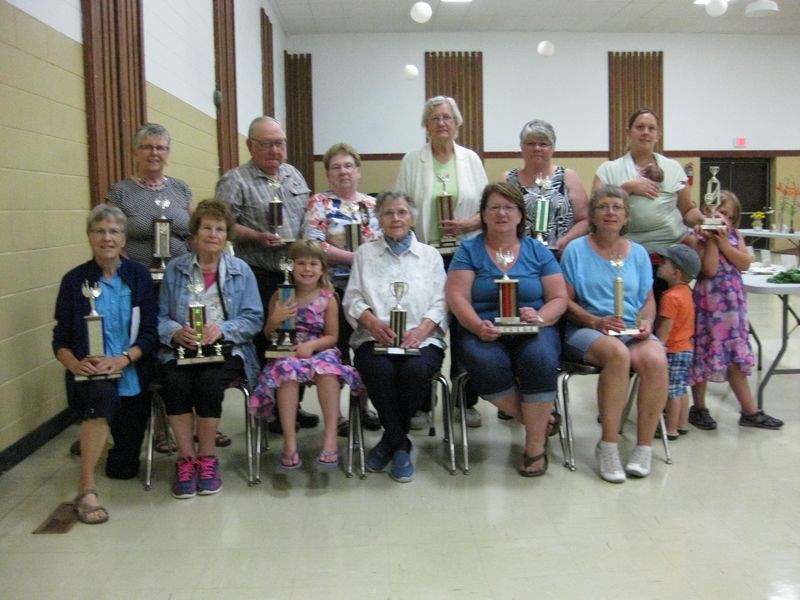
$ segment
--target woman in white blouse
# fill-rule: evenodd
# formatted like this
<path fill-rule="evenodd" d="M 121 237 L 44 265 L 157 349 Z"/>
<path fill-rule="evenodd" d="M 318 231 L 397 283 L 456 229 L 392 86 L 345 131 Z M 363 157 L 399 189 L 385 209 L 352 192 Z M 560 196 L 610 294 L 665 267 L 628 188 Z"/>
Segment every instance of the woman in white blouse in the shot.
<path fill-rule="evenodd" d="M 416 219 L 416 205 L 402 191 L 393 190 L 380 193 L 375 206 L 384 238 L 361 246 L 355 253 L 349 282 L 343 301 L 346 316 L 355 329 L 350 344 L 355 350 L 355 365 L 361 374 L 384 429 L 383 438 L 367 455 L 367 468 L 374 472 L 383 471 L 391 462 L 390 475 L 398 482 L 408 482 L 414 478 L 414 467 L 411 460 L 410 421 L 429 392 L 431 378 L 440 369 L 444 355 L 447 312 L 444 291 L 446 277 L 441 256 L 435 249 L 418 241 L 412 229 Z M 406 313 L 406 328 L 402 337 L 402 348 L 419 348 L 419 354 L 410 355 L 374 354 L 375 345 L 390 345 L 396 336 L 389 324 L 391 308 L 397 303 L 391 291 L 393 282 L 407 282 L 407 292 L 401 300 Z"/>

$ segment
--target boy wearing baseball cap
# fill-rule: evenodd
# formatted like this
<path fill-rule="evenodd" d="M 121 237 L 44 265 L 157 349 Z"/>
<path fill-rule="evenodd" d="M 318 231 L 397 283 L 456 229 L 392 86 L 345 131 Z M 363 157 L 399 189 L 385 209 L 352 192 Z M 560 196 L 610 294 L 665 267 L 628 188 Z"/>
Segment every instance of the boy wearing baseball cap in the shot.
<path fill-rule="evenodd" d="M 656 250 L 665 259 L 657 269 L 657 276 L 666 282 L 669 288 L 662 296 L 659 303 L 655 334 L 666 345 L 669 371 L 668 402 L 666 412 L 667 435 L 669 440 L 675 440 L 682 434 L 689 433 L 688 423 L 689 398 L 687 392 L 689 366 L 692 361 L 695 318 L 693 298 L 688 283 L 698 275 L 701 267 L 699 257 L 695 250 L 683 244 L 676 244 Z"/>

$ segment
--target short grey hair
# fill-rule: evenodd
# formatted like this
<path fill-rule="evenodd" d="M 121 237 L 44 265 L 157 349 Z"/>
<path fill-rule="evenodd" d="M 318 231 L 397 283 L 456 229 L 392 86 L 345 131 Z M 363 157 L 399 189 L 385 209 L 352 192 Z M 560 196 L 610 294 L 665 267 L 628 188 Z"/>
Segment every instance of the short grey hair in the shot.
<path fill-rule="evenodd" d="M 397 189 L 389 189 L 379 193 L 376 198 L 376 202 L 375 211 L 378 217 L 382 216 L 383 208 L 386 203 L 401 199 L 406 201 L 415 220 L 417 216 L 418 212 L 416 204 L 412 198 L 407 195 L 404 191 Z"/>
<path fill-rule="evenodd" d="M 519 136 L 520 138 L 520 146 L 524 145 L 529 138 L 532 137 L 545 138 L 554 148 L 556 143 L 556 135 L 551 124 L 542 120 L 531 120 L 523 126 Z"/>
<path fill-rule="evenodd" d="M 444 96 L 439 95 L 429 98 L 424 105 L 421 122 L 421 126 L 425 128 L 433 110 L 438 106 L 443 104 L 447 104 L 451 110 L 455 119 L 457 127 L 460 127 L 463 123 L 463 118 L 456 102 L 452 97 Z"/>
<path fill-rule="evenodd" d="M 86 225 L 86 233 L 89 235 L 94 225 L 105 220 L 113 221 L 117 223 L 125 235 L 127 232 L 127 218 L 124 212 L 116 206 L 108 204 L 102 203 L 94 207 L 87 216 Z"/>
<path fill-rule="evenodd" d="M 254 119 L 251 122 L 248 129 L 248 138 L 252 138 L 256 128 L 262 123 L 269 122 L 274 123 L 283 129 L 282 125 L 278 120 L 273 117 L 269 116 L 259 116 Z"/>
<path fill-rule="evenodd" d="M 630 220 L 631 210 L 629 196 L 623 188 L 615 185 L 605 184 L 596 189 L 591 195 L 589 200 L 590 226 L 590 233 L 594 233 L 597 228 L 592 222 L 591 216 L 597 208 L 601 200 L 607 197 L 621 199 L 624 205 L 626 218 Z M 628 230 L 628 223 L 621 228 L 620 235 L 624 236 Z"/>
<path fill-rule="evenodd" d="M 149 137 L 162 137 L 166 139 L 166 144 L 169 148 L 171 144 L 171 138 L 167 129 L 162 125 L 155 123 L 145 123 L 135 132 L 133 144 L 135 149 L 138 149 L 143 140 Z"/>

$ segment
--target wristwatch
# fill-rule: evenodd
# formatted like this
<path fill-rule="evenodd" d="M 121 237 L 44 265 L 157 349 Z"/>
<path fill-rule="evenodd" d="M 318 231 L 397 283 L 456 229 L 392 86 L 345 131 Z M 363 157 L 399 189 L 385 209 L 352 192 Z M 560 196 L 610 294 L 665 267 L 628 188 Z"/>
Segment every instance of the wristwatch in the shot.
<path fill-rule="evenodd" d="M 133 361 L 128 351 L 125 351 L 120 354 L 123 356 L 129 361 L 129 365 L 133 365 Z"/>

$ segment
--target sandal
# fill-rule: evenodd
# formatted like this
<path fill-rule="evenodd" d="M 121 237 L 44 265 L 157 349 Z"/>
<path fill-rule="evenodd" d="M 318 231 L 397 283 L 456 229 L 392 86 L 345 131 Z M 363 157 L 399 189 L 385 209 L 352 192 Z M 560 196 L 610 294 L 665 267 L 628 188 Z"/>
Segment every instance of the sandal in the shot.
<path fill-rule="evenodd" d="M 304 464 L 297 451 L 296 451 L 291 454 L 287 455 L 282 453 L 279 463 L 279 467 L 285 470 L 296 470 L 302 467 Z"/>
<path fill-rule="evenodd" d="M 87 495 L 94 495 L 99 500 L 98 490 L 90 488 L 85 490 L 77 495 L 73 501 L 73 505 L 76 516 L 79 521 L 86 524 L 99 524 L 107 522 L 109 519 L 108 511 L 102 506 L 98 505 L 91 505 L 82 501 Z M 101 513 L 100 518 L 94 519 L 89 517 L 97 513 Z"/>
<path fill-rule="evenodd" d="M 544 451 L 540 454 L 533 457 L 529 456 L 525 453 L 523 453 L 523 458 L 522 467 L 518 468 L 518 473 L 524 477 L 538 477 L 544 475 L 548 469 L 549 463 L 546 445 Z M 542 459 L 544 460 L 544 468 L 537 471 L 529 471 L 526 469 Z"/>
<path fill-rule="evenodd" d="M 337 437 L 348 437 L 349 435 L 350 425 L 348 420 L 344 416 L 340 416 L 338 420 L 337 431 Z"/>
<path fill-rule="evenodd" d="M 327 450 L 323 449 L 316 459 L 315 462 L 319 465 L 329 468 L 334 468 L 338 466 L 339 460 L 339 450 Z"/>
<path fill-rule="evenodd" d="M 550 416 L 550 422 L 549 420 L 547 435 L 552 436 L 559 434 L 561 423 L 561 416 L 557 411 L 553 411 Z"/>
<path fill-rule="evenodd" d="M 221 432 L 222 431 L 217 430 L 215 440 L 215 446 L 219 448 L 227 447 L 232 444 L 232 440 L 228 436 Z"/>
<path fill-rule="evenodd" d="M 157 434 L 154 438 L 153 447 L 156 452 L 163 454 L 170 454 L 177 451 L 177 446 L 171 438 L 168 438 L 163 432 Z"/>

